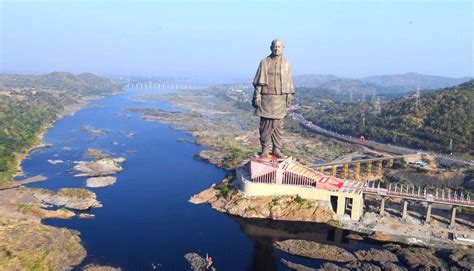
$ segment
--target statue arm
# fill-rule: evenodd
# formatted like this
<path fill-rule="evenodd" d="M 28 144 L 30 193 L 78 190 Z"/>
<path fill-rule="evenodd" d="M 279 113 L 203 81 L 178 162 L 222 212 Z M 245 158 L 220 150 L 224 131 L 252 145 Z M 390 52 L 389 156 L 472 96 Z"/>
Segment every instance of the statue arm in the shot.
<path fill-rule="evenodd" d="M 290 93 L 291 94 L 286 94 L 286 107 L 290 107 L 292 103 L 293 99 L 293 97 L 294 95 Z"/>
<path fill-rule="evenodd" d="M 257 108 L 261 106 L 261 94 L 262 86 L 255 86 L 255 89 L 252 102 L 253 107 Z"/>

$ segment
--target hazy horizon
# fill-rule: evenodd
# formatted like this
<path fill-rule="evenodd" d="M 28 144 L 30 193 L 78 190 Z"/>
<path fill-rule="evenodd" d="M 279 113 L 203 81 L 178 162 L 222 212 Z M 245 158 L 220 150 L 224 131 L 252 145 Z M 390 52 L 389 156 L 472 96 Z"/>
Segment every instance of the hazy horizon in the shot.
<path fill-rule="evenodd" d="M 74 73 L 89 72 L 105 75 L 144 75 L 231 78 L 242 79 L 252 77 L 261 58 L 269 54 L 269 42 L 277 37 L 285 41 L 285 55 L 291 62 L 294 75 L 319 74 L 331 74 L 340 77 L 359 78 L 373 75 L 415 73 L 456 78 L 473 76 L 472 1 L 455 1 L 451 2 L 435 1 L 365 1 L 356 3 L 344 1 L 324 1 L 316 3 L 308 1 L 256 1 L 227 2 L 209 1 L 142 1 L 137 3 L 129 1 L 75 1 L 71 3 L 54 1 L 3 1 L 0 5 L 1 12 L 0 73 L 46 73 L 54 71 L 65 71 Z"/>

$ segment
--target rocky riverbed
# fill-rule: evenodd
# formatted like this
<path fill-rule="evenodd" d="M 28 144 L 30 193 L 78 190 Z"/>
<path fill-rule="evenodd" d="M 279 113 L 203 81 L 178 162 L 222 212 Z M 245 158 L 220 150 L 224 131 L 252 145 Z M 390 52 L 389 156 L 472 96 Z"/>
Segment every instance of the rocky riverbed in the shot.
<path fill-rule="evenodd" d="M 287 253 L 330 262 L 322 265 L 320 269 L 314 269 L 282 259 L 282 262 L 291 269 L 296 270 L 404 270 L 442 270 L 450 267 L 450 270 L 471 270 L 474 265 L 474 250 L 466 248 L 451 250 L 436 250 L 428 248 L 418 247 L 404 247 L 392 244 L 385 245 L 383 250 L 379 249 L 359 249 L 351 252 L 345 249 L 336 246 L 321 244 L 316 242 L 301 240 L 293 240 L 291 239 L 275 243 L 276 248 Z"/>
<path fill-rule="evenodd" d="M 404 222 L 394 216 L 379 217 L 376 213 L 367 211 L 359 223 L 343 219 L 338 219 L 327 203 L 302 199 L 297 196 L 273 197 L 247 197 L 231 185 L 233 177 L 229 177 L 221 182 L 191 197 L 190 202 L 196 204 L 208 204 L 217 211 L 252 219 L 267 219 L 285 221 L 303 221 L 325 223 L 333 226 L 360 232 L 367 238 L 383 242 L 400 242 L 404 246 L 387 243 L 382 250 L 378 249 L 358 250 L 354 252 L 350 252 L 340 247 L 302 240 L 288 240 L 275 243 L 275 247 L 287 253 L 332 262 L 328 265 L 322 266 L 320 270 L 335 270 L 339 268 L 346 268 L 350 270 L 394 270 L 419 269 L 425 266 L 429 268 L 438 268 L 450 266 L 461 268 L 468 266 L 474 266 L 474 254 L 471 247 L 457 244 L 447 239 L 447 235 L 436 238 L 437 228 L 426 225 L 409 223 Z M 282 263 L 292 270 L 317 270 L 283 259 Z M 347 237 L 360 239 L 365 237 L 353 235 Z M 443 228 L 438 230 L 444 232 Z"/>
<path fill-rule="evenodd" d="M 252 110 L 244 110 L 236 107 L 234 101 L 227 99 L 218 91 L 214 89 L 196 91 L 178 91 L 171 94 L 151 94 L 138 96 L 133 99 L 140 102 L 155 101 L 167 101 L 181 109 L 174 111 L 168 111 L 150 108 L 128 108 L 126 112 L 140 112 L 145 120 L 156 121 L 167 123 L 178 129 L 187 130 L 192 135 L 196 137 L 196 143 L 205 146 L 209 149 L 199 152 L 199 157 L 219 166 L 228 169 L 236 168 L 245 159 L 259 151 L 258 130 L 258 118 L 254 116 Z M 288 118 L 285 121 L 285 127 L 284 141 L 288 143 L 284 147 L 284 152 L 294 157 L 305 164 L 311 164 L 318 160 L 329 161 L 353 152 L 363 150 L 359 147 L 355 147 L 325 138 L 308 134 L 295 122 Z"/>
<path fill-rule="evenodd" d="M 63 228 L 57 228 L 41 224 L 41 220 L 47 218 L 55 218 L 66 219 L 76 216 L 75 211 L 100 207 L 100 203 L 97 201 L 94 193 L 84 189 L 62 189 L 56 193 L 42 189 L 22 187 L 0 191 L 0 270 L 49 270 L 67 270 L 79 264 L 86 257 L 86 252 L 81 243 L 80 234 L 76 231 Z M 50 209 L 51 205 L 55 205 L 59 209 Z"/>

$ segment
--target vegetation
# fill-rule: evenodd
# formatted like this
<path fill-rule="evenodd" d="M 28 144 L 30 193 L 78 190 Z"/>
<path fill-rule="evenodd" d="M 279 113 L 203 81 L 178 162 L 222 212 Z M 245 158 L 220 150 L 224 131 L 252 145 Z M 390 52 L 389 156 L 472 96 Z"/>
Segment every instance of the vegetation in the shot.
<path fill-rule="evenodd" d="M 69 73 L 53 73 L 45 75 L 0 75 L 0 182 L 9 180 L 16 169 L 17 156 L 26 152 L 39 141 L 38 134 L 45 128 L 59 118 L 68 107 L 74 105 L 84 97 L 94 95 L 112 94 L 119 91 L 118 86 L 106 79 L 90 74 L 84 74 L 76 76 Z"/>
<path fill-rule="evenodd" d="M 304 204 L 307 200 L 303 198 L 298 195 L 296 195 L 295 199 L 294 197 L 294 202 L 295 202 L 300 205 Z"/>
<path fill-rule="evenodd" d="M 244 160 L 253 155 L 256 152 L 253 150 L 246 150 L 235 147 L 231 147 L 226 154 L 224 158 L 223 163 L 224 168 L 234 168 L 241 164 Z"/>
<path fill-rule="evenodd" d="M 474 79 L 461 85 L 422 95 L 416 103 L 416 97 L 405 97 L 381 103 L 378 110 L 374 104 L 366 102 L 358 103 L 338 102 L 326 103 L 319 108 L 314 108 L 305 112 L 308 118 L 319 125 L 333 131 L 358 137 L 363 135 L 367 139 L 425 149 L 446 153 L 461 153 L 474 156 Z"/>
<path fill-rule="evenodd" d="M 217 189 L 217 197 L 222 197 L 227 198 L 228 196 L 232 196 L 238 193 L 237 189 L 234 187 L 233 187 L 231 183 L 233 179 L 233 177 L 232 175 L 230 180 L 228 176 L 225 181 L 223 181 L 213 187 L 216 191 Z"/>

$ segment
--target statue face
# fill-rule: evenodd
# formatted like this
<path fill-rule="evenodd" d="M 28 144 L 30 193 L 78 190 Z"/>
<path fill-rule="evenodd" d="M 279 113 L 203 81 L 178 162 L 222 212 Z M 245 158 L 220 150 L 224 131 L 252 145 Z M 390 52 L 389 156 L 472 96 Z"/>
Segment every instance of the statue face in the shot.
<path fill-rule="evenodd" d="M 275 56 L 279 56 L 282 55 L 283 51 L 283 47 L 284 47 L 282 42 L 280 41 L 276 41 L 278 42 L 273 43 L 271 47 L 272 54 Z"/>

